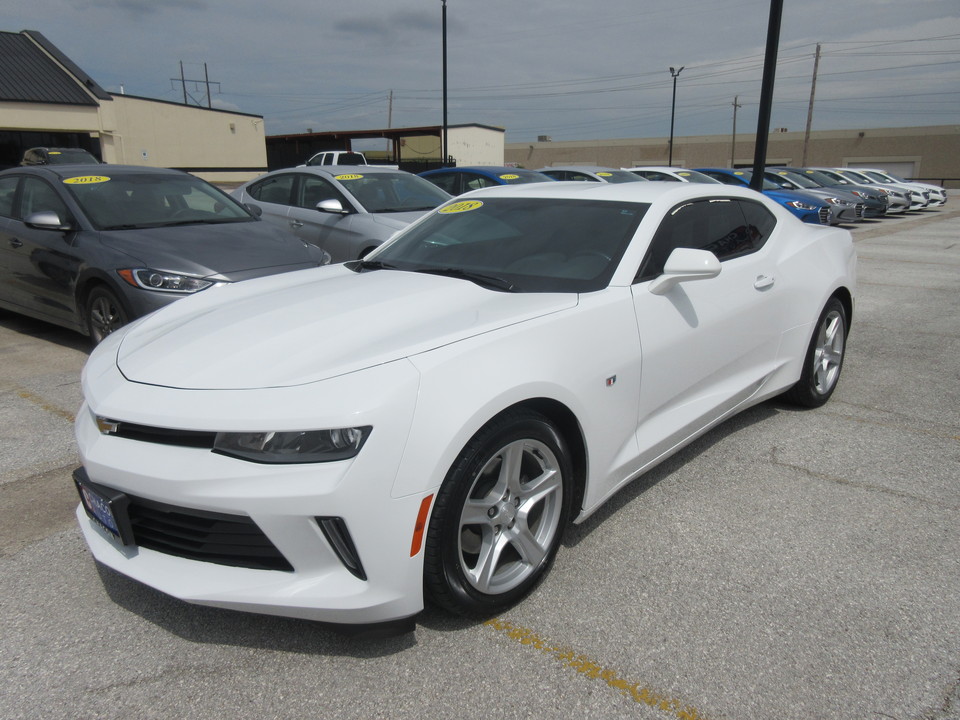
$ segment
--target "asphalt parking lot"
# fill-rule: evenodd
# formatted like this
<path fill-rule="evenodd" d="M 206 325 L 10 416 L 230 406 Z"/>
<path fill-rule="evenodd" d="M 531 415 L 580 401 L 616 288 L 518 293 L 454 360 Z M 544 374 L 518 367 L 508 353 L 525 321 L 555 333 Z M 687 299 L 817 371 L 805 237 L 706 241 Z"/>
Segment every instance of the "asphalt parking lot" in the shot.
<path fill-rule="evenodd" d="M 946 207 L 863 224 L 853 229 L 859 255 L 859 295 L 840 388 L 826 407 L 804 412 L 773 401 L 752 409 L 716 429 L 635 483 L 582 526 L 570 528 L 551 575 L 525 603 L 487 623 L 460 621 L 428 608 L 413 632 L 391 637 L 347 637 L 319 624 L 189 606 L 95 565 L 75 526 L 71 473 L 77 462 L 71 422 L 80 402 L 79 374 L 88 350 L 85 338 L 0 310 L 0 607 L 0 718 L 443 718 L 836 719 L 960 720 L 960 201 Z"/>

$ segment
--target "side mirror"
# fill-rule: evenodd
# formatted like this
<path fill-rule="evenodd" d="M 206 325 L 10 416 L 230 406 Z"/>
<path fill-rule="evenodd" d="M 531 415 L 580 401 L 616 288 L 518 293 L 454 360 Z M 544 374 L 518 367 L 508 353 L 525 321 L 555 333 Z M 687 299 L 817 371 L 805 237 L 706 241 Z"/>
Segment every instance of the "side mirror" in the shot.
<path fill-rule="evenodd" d="M 327 199 L 320 202 L 316 205 L 316 209 L 322 212 L 345 215 L 349 212 L 344 209 L 342 203 L 337 199 Z"/>
<path fill-rule="evenodd" d="M 258 218 L 262 218 L 263 211 L 260 206 L 247 203 L 244 203 L 244 207 L 256 217 Z"/>
<path fill-rule="evenodd" d="M 721 272 L 722 266 L 717 257 L 709 251 L 686 248 L 677 248 L 672 251 L 665 264 L 663 274 L 652 281 L 649 286 L 649 292 L 658 295 L 664 295 L 679 283 L 716 277 Z"/>
<path fill-rule="evenodd" d="M 52 211 L 42 211 L 31 214 L 24 219 L 24 223 L 29 227 L 42 230 L 59 231 L 63 232 L 73 230 L 73 225 L 68 222 L 62 222 L 57 213 Z"/>

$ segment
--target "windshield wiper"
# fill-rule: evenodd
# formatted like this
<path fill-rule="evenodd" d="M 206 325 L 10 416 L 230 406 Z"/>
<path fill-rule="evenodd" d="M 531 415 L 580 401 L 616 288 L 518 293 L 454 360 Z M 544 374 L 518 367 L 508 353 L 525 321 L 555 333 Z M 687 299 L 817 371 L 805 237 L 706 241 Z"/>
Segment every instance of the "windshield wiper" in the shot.
<path fill-rule="evenodd" d="M 229 222 L 236 222 L 236 220 L 230 219 L 215 219 L 208 218 L 204 219 L 187 219 L 170 222 L 164 222 L 158 226 L 167 227 L 181 226 L 199 224 L 221 224 Z"/>
<path fill-rule="evenodd" d="M 357 260 L 344 263 L 348 268 L 357 272 L 372 270 L 386 270 L 397 269 L 397 267 L 388 263 L 374 260 Z"/>
<path fill-rule="evenodd" d="M 445 268 L 441 267 L 439 268 L 417 268 L 413 271 L 428 274 L 432 274 L 468 280 L 477 284 L 483 287 L 509 292 L 519 292 L 519 289 L 511 282 L 503 278 L 465 270 L 461 268 L 449 267 Z"/>

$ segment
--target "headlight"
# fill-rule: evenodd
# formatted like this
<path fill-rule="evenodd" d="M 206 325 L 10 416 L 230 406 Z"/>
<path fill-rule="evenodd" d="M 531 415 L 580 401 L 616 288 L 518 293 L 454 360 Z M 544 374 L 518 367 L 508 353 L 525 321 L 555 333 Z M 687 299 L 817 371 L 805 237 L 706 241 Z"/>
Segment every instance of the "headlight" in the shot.
<path fill-rule="evenodd" d="M 788 206 L 799 209 L 804 210 L 815 210 L 817 209 L 815 205 L 810 204 L 800 201 L 789 201 L 785 203 Z"/>
<path fill-rule="evenodd" d="M 352 458 L 357 455 L 372 431 L 372 426 L 306 431 L 235 433 L 223 432 L 216 435 L 213 451 L 228 456 L 259 463 L 285 464 L 329 462 Z"/>
<path fill-rule="evenodd" d="M 205 289 L 215 284 L 214 282 L 193 276 L 171 273 L 145 268 L 117 270 L 118 274 L 129 284 L 139 288 L 163 292 L 192 293 Z"/>
<path fill-rule="evenodd" d="M 849 191 L 858 197 L 865 199 L 867 199 L 870 197 L 868 194 L 861 191 L 855 190 L 853 190 Z"/>

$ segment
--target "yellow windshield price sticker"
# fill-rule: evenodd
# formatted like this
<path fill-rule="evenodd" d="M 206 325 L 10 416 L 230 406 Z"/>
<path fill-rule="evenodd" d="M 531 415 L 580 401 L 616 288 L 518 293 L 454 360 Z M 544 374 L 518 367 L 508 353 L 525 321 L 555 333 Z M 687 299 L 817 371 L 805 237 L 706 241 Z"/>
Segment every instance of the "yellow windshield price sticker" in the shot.
<path fill-rule="evenodd" d="M 364 175 L 358 174 L 344 174 L 336 176 L 335 175 L 335 179 L 339 181 L 346 181 L 362 179 Z"/>
<path fill-rule="evenodd" d="M 601 177 L 611 177 L 613 173 L 605 172 L 597 172 L 597 175 Z"/>
<path fill-rule="evenodd" d="M 505 174 L 498 176 L 501 178 L 499 179 L 508 180 L 515 180 L 519 178 L 520 177 L 516 174 Z"/>
<path fill-rule="evenodd" d="M 110 178 L 106 176 L 80 176 L 69 178 L 63 180 L 63 184 L 72 184 L 83 185 L 101 183 L 110 181 Z"/>
<path fill-rule="evenodd" d="M 447 214 L 460 213 L 475 210 L 483 205 L 483 201 L 472 200 L 468 201 L 461 201 L 445 207 L 438 211 L 440 214 Z"/>

